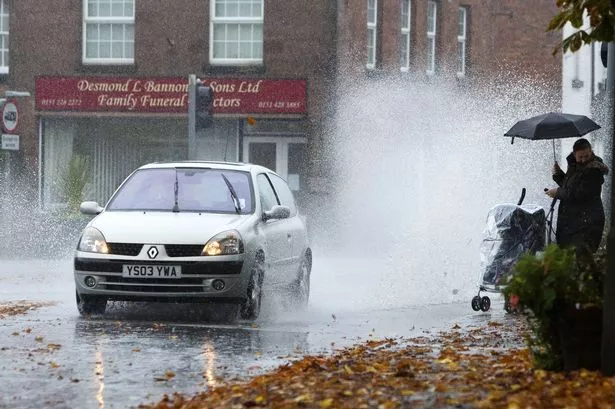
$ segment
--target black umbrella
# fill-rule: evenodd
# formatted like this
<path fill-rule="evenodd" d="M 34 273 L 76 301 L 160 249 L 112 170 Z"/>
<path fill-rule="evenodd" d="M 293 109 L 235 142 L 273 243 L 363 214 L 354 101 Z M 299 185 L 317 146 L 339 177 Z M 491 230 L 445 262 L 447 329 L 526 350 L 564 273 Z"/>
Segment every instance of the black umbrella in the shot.
<path fill-rule="evenodd" d="M 517 122 L 504 136 L 512 136 L 511 143 L 513 143 L 515 137 L 533 140 L 544 140 L 553 139 L 553 146 L 554 160 L 557 161 L 555 155 L 555 139 L 574 137 L 580 137 L 601 127 L 591 119 L 584 115 L 580 115 L 551 112 Z"/>

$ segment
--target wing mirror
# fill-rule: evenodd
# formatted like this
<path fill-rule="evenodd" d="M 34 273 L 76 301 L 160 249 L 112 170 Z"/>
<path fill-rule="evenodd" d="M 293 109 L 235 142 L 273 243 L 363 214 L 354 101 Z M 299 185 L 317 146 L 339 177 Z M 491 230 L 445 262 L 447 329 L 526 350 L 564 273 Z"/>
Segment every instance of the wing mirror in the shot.
<path fill-rule="evenodd" d="M 275 205 L 268 211 L 264 212 L 262 218 L 264 222 L 270 219 L 282 219 L 290 217 L 290 209 L 288 206 L 280 205 Z"/>
<path fill-rule="evenodd" d="M 86 201 L 81 203 L 80 208 L 80 212 L 84 214 L 92 215 L 96 215 L 102 212 L 103 208 L 97 202 L 93 201 Z"/>

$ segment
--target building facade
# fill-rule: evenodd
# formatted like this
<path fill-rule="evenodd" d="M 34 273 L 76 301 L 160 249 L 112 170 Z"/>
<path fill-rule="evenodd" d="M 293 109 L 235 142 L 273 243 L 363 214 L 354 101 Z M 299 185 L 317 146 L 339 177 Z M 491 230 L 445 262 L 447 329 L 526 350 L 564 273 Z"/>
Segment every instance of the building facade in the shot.
<path fill-rule="evenodd" d="M 335 99 L 350 80 L 394 75 L 410 80 L 453 81 L 468 87 L 484 78 L 532 77 L 544 79 L 561 93 L 561 61 L 550 54 L 562 36 L 544 31 L 556 8 L 551 0 L 524 2 L 512 0 L 187 0 L 169 1 L 139 0 L 57 0 L 51 3 L 32 0 L 0 0 L 0 89 L 18 108 L 18 125 L 7 131 L 0 157 L 0 189 L 28 190 L 28 201 L 44 212 L 66 207 L 69 167 L 85 159 L 88 171 L 84 197 L 104 203 L 121 180 L 136 167 L 150 161 L 188 159 L 247 161 L 268 166 L 284 176 L 310 213 L 318 214 L 323 194 L 327 194 L 331 157 L 327 136 L 335 117 Z M 197 134 L 196 152 L 188 152 L 188 78 L 192 73 L 214 89 L 214 126 Z"/>
<path fill-rule="evenodd" d="M 354 1 L 340 0 L 338 4 L 338 64 L 343 72 L 377 71 L 408 73 L 419 73 L 432 77 L 449 77 L 471 80 L 503 74 L 509 77 L 519 76 L 545 79 L 557 82 L 556 87 L 560 85 L 561 61 L 551 53 L 562 37 L 559 32 L 546 32 L 546 26 L 557 10 L 555 4 L 548 0 L 539 0 L 531 3 L 512 0 L 365 0 L 365 7 L 358 7 Z"/>
<path fill-rule="evenodd" d="M 250 161 L 267 165 L 289 180 L 297 193 L 306 190 L 311 137 L 318 134 L 327 98 L 327 84 L 334 75 L 335 7 L 326 2 L 235 0 L 162 2 L 146 0 L 60 0 L 52 3 L 2 0 L 3 17 L 10 28 L 5 51 L 11 58 L 0 74 L 6 89 L 28 92 L 31 96 L 19 98 L 19 143 L 19 153 L 13 152 L 34 174 L 39 204 L 42 209 L 62 208 L 66 201 L 65 185 L 69 166 L 73 158 L 88 158 L 89 180 L 84 193 L 89 199 L 105 202 L 122 179 L 136 167 L 150 161 L 188 159 L 188 75 L 194 74 L 214 90 L 214 126 L 198 133 L 196 151 L 190 157 L 205 160 Z"/>

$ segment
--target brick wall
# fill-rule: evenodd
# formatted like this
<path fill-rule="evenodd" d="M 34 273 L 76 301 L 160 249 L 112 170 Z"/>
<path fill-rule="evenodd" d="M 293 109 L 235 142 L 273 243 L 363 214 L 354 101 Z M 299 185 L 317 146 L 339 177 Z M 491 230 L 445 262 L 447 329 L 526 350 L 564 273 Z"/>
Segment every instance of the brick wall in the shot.
<path fill-rule="evenodd" d="M 437 61 L 440 76 L 454 76 L 456 71 L 458 20 L 458 8 L 462 6 L 468 9 L 467 56 L 467 79 L 505 75 L 530 76 L 553 82 L 554 88 L 561 85 L 561 54 L 553 58 L 552 51 L 561 39 L 561 32 L 546 32 L 546 27 L 557 10 L 553 0 L 520 1 L 514 0 L 439 0 L 437 20 Z M 340 69 L 346 73 L 364 71 L 366 56 L 366 14 L 367 0 L 352 2 L 348 0 L 337 0 L 341 7 L 338 33 Z M 377 71 L 399 72 L 400 10 L 400 0 L 378 0 L 379 46 Z M 411 5 L 411 70 L 425 73 L 426 63 L 425 58 L 427 22 L 427 0 L 412 0 Z M 354 59 L 353 64 L 343 63 L 348 56 Z"/>
<path fill-rule="evenodd" d="M 264 67 L 246 69 L 213 67 L 209 65 L 209 21 L 210 5 L 208 0 L 180 0 L 174 1 L 140 0 L 135 3 L 135 64 L 131 66 L 85 66 L 81 63 L 83 0 L 57 0 L 49 3 L 32 0 L 20 0 L 11 3 L 10 24 L 10 74 L 0 80 L 7 88 L 26 91 L 34 95 L 34 81 L 37 75 L 119 75 L 142 76 L 187 76 L 192 73 L 203 76 L 278 78 L 299 78 L 308 80 L 308 119 L 315 124 L 313 132 L 322 132 L 317 126 L 326 112 L 335 77 L 336 3 L 331 1 L 265 0 L 264 39 Z M 23 100 L 20 127 L 22 146 L 28 161 L 35 165 L 38 154 L 38 140 L 33 97 Z"/>

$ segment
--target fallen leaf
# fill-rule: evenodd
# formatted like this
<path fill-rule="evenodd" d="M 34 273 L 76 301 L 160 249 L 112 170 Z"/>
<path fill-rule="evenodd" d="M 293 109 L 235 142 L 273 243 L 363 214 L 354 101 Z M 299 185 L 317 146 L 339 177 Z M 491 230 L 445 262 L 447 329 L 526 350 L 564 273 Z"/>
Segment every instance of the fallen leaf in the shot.
<path fill-rule="evenodd" d="M 319 406 L 322 408 L 328 408 L 332 406 L 334 401 L 333 400 L 332 398 L 329 398 L 322 400 L 319 402 Z"/>

